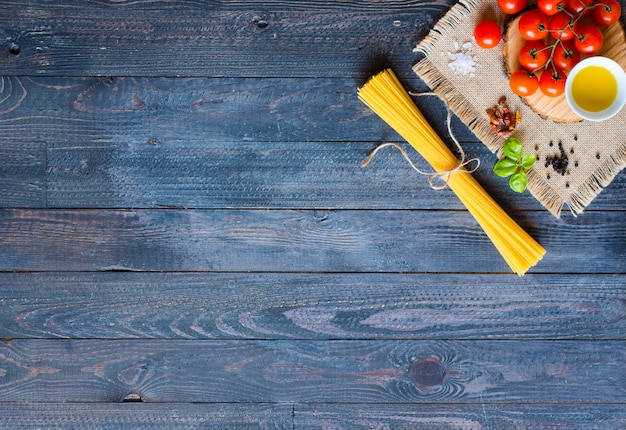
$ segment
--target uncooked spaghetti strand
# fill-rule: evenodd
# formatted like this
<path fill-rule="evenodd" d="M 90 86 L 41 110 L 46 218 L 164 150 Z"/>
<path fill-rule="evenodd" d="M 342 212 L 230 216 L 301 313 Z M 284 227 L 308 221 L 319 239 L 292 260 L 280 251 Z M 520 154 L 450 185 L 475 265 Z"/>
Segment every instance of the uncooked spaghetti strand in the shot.
<path fill-rule="evenodd" d="M 366 85 L 359 90 L 359 98 L 380 116 L 419 152 L 437 170 L 451 170 L 457 162 L 456 157 L 447 147 L 425 119 L 395 76 L 390 71 L 384 71 L 373 77 Z"/>
<path fill-rule="evenodd" d="M 416 113 L 416 115 L 419 119 L 420 131 L 424 136 L 424 137 L 430 144 L 429 146 L 434 150 L 433 152 L 453 162 L 456 162 L 456 158 L 454 155 L 444 143 L 438 134 L 434 130 L 423 115 L 416 106 L 408 93 L 403 88 L 396 76 L 390 73 L 385 73 L 385 75 L 391 75 L 392 80 L 395 84 L 395 90 L 401 97 L 403 104 Z"/>
<path fill-rule="evenodd" d="M 456 193 L 465 198 L 467 204 L 478 204 L 483 206 L 482 217 L 488 220 L 491 219 L 497 220 L 508 219 L 512 223 L 508 235 L 513 236 L 518 243 L 527 244 L 528 234 L 511 219 L 504 211 L 484 190 L 473 177 L 466 175 L 456 175 L 449 183 L 451 187 L 459 181 L 462 181 L 463 192 Z M 534 248 L 539 249 L 540 247 Z"/>
<path fill-rule="evenodd" d="M 458 174 L 451 177 L 449 185 L 461 200 L 484 230 L 498 249 L 507 249 L 501 254 L 518 275 L 523 271 L 520 267 L 531 267 L 546 252 L 542 247 L 504 212 L 471 176 Z M 467 180 L 465 184 L 459 187 L 459 181 Z"/>
<path fill-rule="evenodd" d="M 506 235 L 502 230 L 494 227 L 492 218 L 485 216 L 485 210 L 477 199 L 472 198 L 472 194 L 463 191 L 462 187 L 459 187 L 458 182 L 451 180 L 449 183 L 450 187 L 461 200 L 482 228 L 512 269 L 517 273 L 519 269 L 519 265 L 515 263 L 519 259 L 512 256 L 507 244 Z M 456 178 L 461 175 L 455 175 Z"/>
<path fill-rule="evenodd" d="M 480 193 L 484 195 L 480 201 L 488 205 L 486 212 L 486 214 L 491 215 L 497 213 L 499 217 L 511 218 L 502 209 L 484 190 L 474 179 L 471 183 L 468 180 L 468 184 L 471 184 L 471 188 L 468 194 L 470 198 L 476 196 Z M 526 241 L 529 235 L 520 227 L 511 220 L 512 224 L 511 227 L 510 234 L 516 237 L 518 241 L 525 245 L 529 245 L 535 242 L 528 242 Z M 528 249 L 541 249 L 541 246 L 532 246 Z"/>
<path fill-rule="evenodd" d="M 499 211 L 492 213 L 482 204 L 480 200 L 475 198 L 471 193 L 467 193 L 455 183 L 451 182 L 451 188 L 465 205 L 500 253 L 505 261 L 514 272 L 521 275 L 529 268 L 528 261 L 518 250 L 508 232 L 508 231 L 502 228 L 504 218 L 499 218 Z M 454 174 L 454 178 L 463 176 L 470 177 L 469 175 Z"/>

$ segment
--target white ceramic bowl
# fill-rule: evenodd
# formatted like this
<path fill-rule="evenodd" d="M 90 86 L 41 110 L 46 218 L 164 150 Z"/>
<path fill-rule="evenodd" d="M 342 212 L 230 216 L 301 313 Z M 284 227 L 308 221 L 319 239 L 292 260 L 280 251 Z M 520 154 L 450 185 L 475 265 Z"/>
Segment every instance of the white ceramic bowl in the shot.
<path fill-rule="evenodd" d="M 565 94 L 567 102 L 573 112 L 582 118 L 592 121 L 602 121 L 610 118 L 617 114 L 622 108 L 626 101 L 626 73 L 622 67 L 615 61 L 606 57 L 598 56 L 589 57 L 579 62 L 569 73 L 566 82 Z M 576 75 L 583 69 L 589 66 L 597 66 L 602 67 L 609 71 L 616 79 L 618 88 L 617 95 L 614 101 L 609 107 L 604 110 L 596 112 L 588 111 L 583 109 L 575 103 L 572 94 L 572 85 Z"/>

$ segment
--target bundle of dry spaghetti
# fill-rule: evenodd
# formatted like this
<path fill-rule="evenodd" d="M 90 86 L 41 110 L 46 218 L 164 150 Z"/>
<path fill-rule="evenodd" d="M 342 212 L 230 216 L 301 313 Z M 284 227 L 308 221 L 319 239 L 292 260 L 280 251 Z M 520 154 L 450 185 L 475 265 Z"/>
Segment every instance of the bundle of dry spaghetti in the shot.
<path fill-rule="evenodd" d="M 512 270 L 522 276 L 544 256 L 546 250 L 539 244 L 512 219 L 504 211 L 485 191 L 452 152 L 431 127 L 392 71 L 387 69 L 370 78 L 358 91 L 358 97 L 362 101 L 398 133 L 438 172 L 443 172 L 442 176 L 486 233 Z"/>

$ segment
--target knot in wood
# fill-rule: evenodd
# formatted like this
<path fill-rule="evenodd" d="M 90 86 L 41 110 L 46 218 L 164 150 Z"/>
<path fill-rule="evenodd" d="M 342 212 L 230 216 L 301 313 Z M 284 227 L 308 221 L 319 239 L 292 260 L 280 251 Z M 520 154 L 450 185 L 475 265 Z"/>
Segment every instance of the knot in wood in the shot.
<path fill-rule="evenodd" d="M 9 45 L 9 51 L 11 54 L 16 56 L 20 54 L 21 52 L 21 48 L 19 44 L 15 42 L 10 42 Z"/>
<path fill-rule="evenodd" d="M 442 385 L 445 379 L 447 372 L 447 370 L 438 358 L 427 358 L 410 364 L 409 375 L 411 382 L 421 389 L 427 389 Z"/>
<path fill-rule="evenodd" d="M 252 20 L 252 23 L 258 27 L 258 28 L 263 29 L 269 26 L 269 22 L 262 17 L 260 16 L 254 16 Z"/>
<path fill-rule="evenodd" d="M 143 400 L 141 396 L 135 393 L 130 393 L 123 398 L 123 402 L 143 402 Z"/>

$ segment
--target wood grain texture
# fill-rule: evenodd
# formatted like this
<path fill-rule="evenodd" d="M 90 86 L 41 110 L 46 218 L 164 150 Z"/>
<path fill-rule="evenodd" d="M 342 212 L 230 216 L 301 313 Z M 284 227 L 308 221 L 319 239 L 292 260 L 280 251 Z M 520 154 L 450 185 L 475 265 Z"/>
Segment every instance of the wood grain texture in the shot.
<path fill-rule="evenodd" d="M 1 130 L 0 135 L 0 207 L 45 207 L 46 201 L 46 142 L 39 136 L 35 136 L 25 139 L 20 135 L 23 130 L 23 125 L 20 120 L 3 120 L 9 116 L 14 117 L 16 110 L 19 116 L 25 115 L 30 116 L 32 112 L 26 113 L 22 105 L 27 96 L 27 91 L 19 78 L 13 77 L 0 77 L 0 126 Z"/>
<path fill-rule="evenodd" d="M 624 339 L 626 323 L 626 277 L 622 275 L 530 275 L 520 278 L 509 275 L 446 275 L 332 274 L 152 273 L 108 272 L 104 273 L 0 273 L 0 338 L 203 339 L 535 339 Z"/>
<path fill-rule="evenodd" d="M 133 270 L 167 271 L 356 272 L 510 272 L 500 255 L 469 213 L 458 211 L 363 211 L 227 210 L 209 211 L 187 210 L 0 210 L 0 231 L 4 231 L 4 239 L 0 245 L 0 271 L 78 271 Z M 532 271 L 536 273 L 623 273 L 623 239 L 626 235 L 626 212 L 591 212 L 565 223 L 544 212 L 519 212 L 513 217 L 547 249 L 547 255 Z"/>
<path fill-rule="evenodd" d="M 467 405 L 353 405 L 348 406 L 324 404 L 320 405 L 296 405 L 294 419 L 296 429 L 308 430 L 317 429 L 379 429 L 418 430 L 479 430 L 486 429 L 509 430 L 533 429 L 538 430 L 557 429 L 568 430 L 572 429 L 587 430 L 613 430 L 626 427 L 626 413 L 621 405 L 497 405 L 493 404 Z"/>
<path fill-rule="evenodd" d="M 23 142 L 17 143 L 4 141 L 0 143 L 0 207 L 46 207 L 46 153 L 45 144 L 41 142 Z"/>
<path fill-rule="evenodd" d="M 71 404 L 49 403 L 11 403 L 0 403 L 0 424 L 5 430 L 78 429 L 88 428 L 97 430 L 116 429 L 151 430 L 156 429 L 213 429 L 217 430 L 230 429 L 255 429 L 264 430 L 293 428 L 293 406 L 284 404 L 248 404 L 244 403 L 230 404 L 226 403 L 198 404 L 181 403 L 161 404 L 137 403 L 75 403 Z"/>
<path fill-rule="evenodd" d="M 404 1 L 379 3 L 354 1 L 278 2 L 169 1 L 147 2 L 90 1 L 78 3 L 68 0 L 49 3 L 21 0 L 4 2 L 0 22 L 2 40 L 6 40 L 0 58 L 0 64 L 5 73 L 10 75 L 105 76 L 276 76 L 280 77 L 297 76 L 319 77 L 326 76 L 354 76 L 368 73 L 373 63 L 383 61 L 393 64 L 407 76 L 413 74 L 409 67 L 415 58 L 412 49 L 450 5 L 448 1 Z"/>
<path fill-rule="evenodd" d="M 137 149 L 147 147 L 201 149 L 216 143 L 230 143 L 234 146 L 243 142 L 330 142 L 371 141 L 398 136 L 357 99 L 357 89 L 366 78 L 193 78 L 188 79 L 129 77 L 97 77 L 75 78 L 41 77 L 4 77 L 5 81 L 14 83 L 11 95 L 19 90 L 20 103 L 15 94 L 5 102 L 7 106 L 0 116 L 0 129 L 3 138 L 25 141 L 32 139 L 44 140 L 52 149 L 77 146 L 136 145 Z M 445 107 L 438 101 L 424 98 L 417 102 L 433 120 L 445 113 Z M 467 141 L 478 142 L 466 128 L 456 122 L 459 138 Z M 428 88 L 416 78 L 406 80 L 407 88 L 423 92 Z M 445 122 L 437 127 L 445 136 Z"/>
<path fill-rule="evenodd" d="M 322 341 L 168 340 L 118 341 L 96 340 L 4 340 L 0 345 L 0 401 L 18 401 L 119 402 L 131 392 L 150 402 L 236 402 L 407 403 L 476 403 L 481 402 L 543 403 L 547 402 L 620 403 L 626 402 L 626 341 L 375 341 Z"/>
<path fill-rule="evenodd" d="M 285 429 L 294 430 L 325 429 L 361 429 L 384 428 L 403 430 L 475 430 L 488 429 L 509 430 L 530 428 L 539 430 L 548 429 L 613 430 L 626 426 L 626 414 L 620 405 L 534 405 L 530 404 L 508 405 L 425 405 L 355 404 L 345 405 L 323 404 L 268 404 L 226 403 L 200 404 L 178 403 L 169 404 L 139 403 L 24 403 L 12 402 L 0 404 L 1 423 L 5 429 L 82 429 L 88 427 L 95 430 L 131 427 L 138 430 L 159 429 Z"/>

